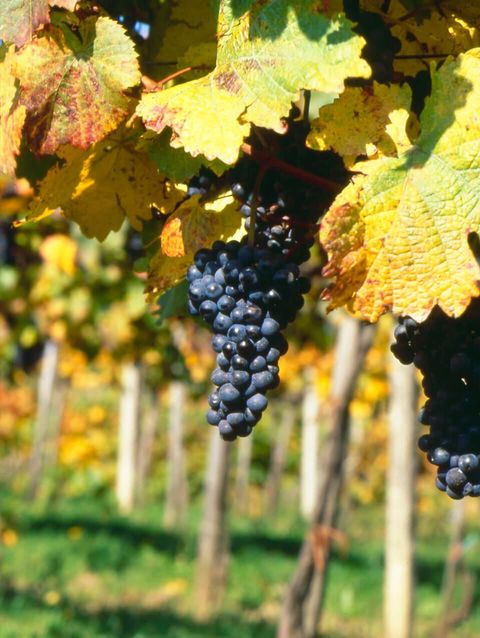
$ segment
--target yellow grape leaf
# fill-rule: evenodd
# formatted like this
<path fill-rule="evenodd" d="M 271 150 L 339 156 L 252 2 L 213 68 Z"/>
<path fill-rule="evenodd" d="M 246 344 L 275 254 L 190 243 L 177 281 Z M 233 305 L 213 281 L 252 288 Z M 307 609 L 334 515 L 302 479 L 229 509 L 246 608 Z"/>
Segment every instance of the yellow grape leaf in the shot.
<path fill-rule="evenodd" d="M 360 4 L 362 9 L 379 13 L 390 28 L 392 34 L 401 42 L 401 48 L 394 60 L 394 69 L 401 74 L 412 76 L 423 70 L 428 70 L 430 61 L 429 56 L 440 56 L 457 55 L 480 45 L 480 35 L 478 28 L 480 21 L 480 7 L 479 3 L 461 2 L 453 0 L 437 3 L 432 0 L 426 3 L 423 9 L 416 12 L 411 10 L 411 4 L 396 0 L 389 1 L 387 12 L 383 10 L 386 3 L 381 0 L 361 0 Z"/>
<path fill-rule="evenodd" d="M 235 162 L 244 137 L 248 134 L 249 128 L 247 124 L 237 121 L 245 107 L 241 100 L 223 91 L 218 91 L 210 75 L 163 91 L 144 94 L 136 112 L 143 118 L 145 126 L 159 133 L 167 126 L 173 127 L 175 134 L 171 140 L 171 147 L 176 148 L 182 147 L 191 155 L 196 156 L 201 153 L 209 160 L 219 159 L 228 165 Z"/>
<path fill-rule="evenodd" d="M 3 0 L 0 4 L 0 39 L 8 43 L 15 43 L 16 47 L 20 47 L 31 40 L 35 31 L 40 27 L 50 21 L 48 0 Z"/>
<path fill-rule="evenodd" d="M 472 48 L 480 46 L 480 32 L 453 14 L 448 12 L 439 13 L 433 10 L 431 15 L 417 23 L 414 19 L 399 22 L 391 28 L 392 35 L 399 39 L 401 43 L 401 48 L 394 62 L 394 69 L 407 75 L 414 75 L 419 71 L 428 69 L 430 61 L 428 57 L 423 58 L 420 56 L 443 55 L 456 55 Z M 418 59 L 413 58 L 403 59 L 398 56 L 419 56 Z"/>
<path fill-rule="evenodd" d="M 331 104 L 322 107 L 319 111 L 319 116 L 312 123 L 311 130 L 307 138 L 307 145 L 316 150 L 322 151 L 331 149 L 342 156 L 347 166 L 351 166 L 360 155 L 369 155 L 377 153 L 379 144 L 384 154 L 396 155 L 395 137 L 403 142 L 402 130 L 398 130 L 398 117 L 395 120 L 397 128 L 391 128 L 394 140 L 387 131 L 387 126 L 392 124 L 390 117 L 392 112 L 401 111 L 406 113 L 405 126 L 408 118 L 411 99 L 411 88 L 406 84 L 402 86 L 394 85 L 388 86 L 374 82 L 372 87 L 347 87 L 343 94 Z M 403 134 L 406 138 L 405 128 Z"/>
<path fill-rule="evenodd" d="M 419 124 L 418 119 L 415 114 L 401 108 L 392 111 L 389 115 L 389 121 L 385 128 L 387 134 L 396 146 L 397 153 L 401 153 L 411 146 L 411 140 L 417 138 L 419 133 Z M 386 154 L 382 148 L 379 149 Z"/>
<path fill-rule="evenodd" d="M 242 218 L 238 211 L 238 203 L 230 196 L 221 198 L 211 203 L 203 204 L 199 202 L 198 196 L 193 196 L 180 205 L 176 211 L 169 216 L 162 230 L 160 238 L 160 247 L 150 264 L 150 270 L 146 290 L 148 300 L 153 302 L 159 294 L 177 283 L 184 277 L 196 251 L 202 247 L 211 245 L 216 239 L 227 240 L 241 237 L 244 233 Z"/>
<path fill-rule="evenodd" d="M 39 250 L 40 254 L 46 263 L 69 275 L 73 275 L 76 269 L 77 245 L 75 241 L 66 235 L 58 233 L 48 236 L 42 243 Z"/>
<path fill-rule="evenodd" d="M 68 143 L 83 149 L 101 139 L 121 122 L 129 112 L 132 104 L 123 91 L 139 83 L 140 77 L 137 56 L 134 46 L 121 25 L 106 17 L 94 18 L 83 19 L 80 25 L 78 36 L 51 25 L 43 30 L 40 36 L 22 48 L 16 55 L 15 72 L 20 80 L 22 104 L 26 105 L 29 137 L 33 149 L 40 153 L 53 153 L 60 145 Z"/>
<path fill-rule="evenodd" d="M 25 107 L 18 105 L 18 92 L 17 83 L 12 69 L 12 65 L 15 57 L 15 53 L 13 49 L 8 49 L 3 59 L 0 63 L 0 172 L 9 175 L 14 175 L 16 164 L 16 157 L 19 153 L 23 126 L 25 120 L 26 112 Z"/>
<path fill-rule="evenodd" d="M 165 256 L 160 249 L 150 262 L 150 271 L 145 291 L 147 296 L 147 302 L 154 303 L 159 295 L 164 291 L 178 283 L 185 275 L 188 268 L 192 262 L 192 255 L 188 255 L 183 257 L 172 258 Z"/>
<path fill-rule="evenodd" d="M 151 218 L 151 205 L 155 204 L 161 212 L 171 211 L 184 195 L 167 180 L 161 177 L 153 161 L 144 153 L 135 148 L 135 140 L 128 137 L 128 130 L 121 129 L 85 151 L 63 146 L 58 153 L 64 163 L 51 169 L 40 185 L 39 196 L 32 206 L 28 219 L 36 221 L 60 208 L 66 217 L 78 223 L 85 235 L 102 240 L 112 231 L 118 230 L 127 216 L 131 225 L 137 229 L 141 229 L 143 221 Z"/>
<path fill-rule="evenodd" d="M 184 57 L 189 49 L 199 46 L 208 46 L 208 42 L 215 43 L 216 35 L 216 21 L 214 13 L 208 3 L 200 2 L 193 2 L 189 0 L 176 0 L 172 5 L 167 28 L 163 36 L 161 46 L 155 56 L 155 61 L 162 64 L 163 68 L 175 68 L 179 67 L 179 60 Z M 203 56 L 201 61 L 192 58 L 188 60 L 184 59 L 185 64 L 179 68 L 194 65 L 199 65 L 204 63 Z M 215 63 L 214 56 L 212 67 Z"/>
<path fill-rule="evenodd" d="M 246 2 L 240 12 L 231 0 L 224 0 L 220 4 L 217 34 L 218 42 L 216 67 L 211 73 L 202 78 L 144 95 L 137 110 L 147 127 L 159 133 L 168 125 L 173 131 L 172 145 L 182 146 L 193 155 L 203 154 L 209 159 L 219 158 L 229 165 L 236 160 L 242 139 L 249 132 L 249 123 L 283 132 L 284 128 L 282 118 L 288 115 L 292 103 L 298 99 L 301 89 L 318 90 L 333 99 L 343 91 L 345 79 L 350 76 L 369 77 L 370 70 L 367 64 L 360 56 L 365 40 L 352 32 L 352 23 L 342 14 L 328 15 L 315 5 L 304 0 L 280 0 L 260 3 Z"/>
<path fill-rule="evenodd" d="M 437 72 L 432 68 L 432 90 L 420 119 L 421 132 L 415 144 L 397 158 L 385 158 L 357 164 L 354 169 L 363 172 L 336 199 L 322 222 L 320 238 L 329 258 L 324 274 L 334 280 L 329 292 L 332 308 L 346 304 L 351 311 L 372 322 L 388 310 L 423 320 L 437 303 L 450 316 L 458 316 L 465 310 L 471 298 L 479 294 L 480 269 L 468 243 L 469 233 L 480 231 L 480 48 L 446 62 Z"/>
<path fill-rule="evenodd" d="M 199 201 L 201 197 L 197 195 L 186 199 L 168 218 L 163 228 L 160 239 L 162 253 L 169 257 L 180 257 L 196 252 L 200 247 L 209 245 L 216 239 L 236 231 L 240 224 L 240 218 L 237 211 L 238 205 L 229 198 L 231 204 L 222 210 L 222 213 L 208 211 L 209 205 L 205 206 Z M 223 198 L 222 205 L 226 202 Z"/>

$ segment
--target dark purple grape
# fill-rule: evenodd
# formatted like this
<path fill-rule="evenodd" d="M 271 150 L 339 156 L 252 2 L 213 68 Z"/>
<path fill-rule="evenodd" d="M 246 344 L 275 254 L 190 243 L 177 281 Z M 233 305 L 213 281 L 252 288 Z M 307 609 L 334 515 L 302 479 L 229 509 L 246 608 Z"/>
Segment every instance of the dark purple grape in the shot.
<path fill-rule="evenodd" d="M 268 406 L 268 401 L 264 394 L 256 393 L 247 400 L 247 407 L 253 412 L 261 412 Z"/>
<path fill-rule="evenodd" d="M 221 413 L 212 409 L 207 412 L 206 417 L 207 422 L 211 425 L 215 426 L 219 424 L 222 419 L 222 417 Z"/>
<path fill-rule="evenodd" d="M 218 390 L 221 401 L 228 405 L 229 404 L 237 402 L 241 398 L 241 394 L 239 390 L 230 383 L 224 383 Z"/>

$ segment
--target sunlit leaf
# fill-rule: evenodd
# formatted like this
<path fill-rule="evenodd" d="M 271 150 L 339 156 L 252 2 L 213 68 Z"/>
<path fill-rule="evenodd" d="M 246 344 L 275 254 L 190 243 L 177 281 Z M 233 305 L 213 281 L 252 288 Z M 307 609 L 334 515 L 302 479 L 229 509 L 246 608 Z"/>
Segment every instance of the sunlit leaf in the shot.
<path fill-rule="evenodd" d="M 162 213 L 172 209 L 184 194 L 176 190 L 171 183 L 160 175 L 153 161 L 144 153 L 135 149 L 135 139 L 130 139 L 128 131 L 122 129 L 85 151 L 63 146 L 58 155 L 64 160 L 63 165 L 52 168 L 40 185 L 38 200 L 33 205 L 29 219 L 37 220 L 60 208 L 65 216 L 79 224 L 85 235 L 103 240 L 110 231 L 119 229 L 127 215 L 132 227 L 140 229 L 143 221 L 151 218 L 151 205 L 154 204 Z"/>
<path fill-rule="evenodd" d="M 16 157 L 19 153 L 21 140 L 22 130 L 25 119 L 26 112 L 24 107 L 18 104 L 18 89 L 16 80 L 13 73 L 12 66 L 15 55 L 14 51 L 10 49 L 6 51 L 4 58 L 0 63 L 0 173 L 4 173 L 8 175 L 14 175 L 16 164 Z"/>
<path fill-rule="evenodd" d="M 52 6 L 57 6 L 57 7 L 66 9 L 70 11 L 74 11 L 75 8 L 79 1 L 80 0 L 49 0 L 49 4 Z"/>
<path fill-rule="evenodd" d="M 331 101 L 343 91 L 345 79 L 350 76 L 367 77 L 370 73 L 368 65 L 359 57 L 365 40 L 353 33 L 351 23 L 340 13 L 333 16 L 322 13 L 322 8 L 305 1 L 280 0 L 275 2 L 245 4 L 240 15 L 235 14 L 232 2 L 221 2 L 219 15 L 217 60 L 215 70 L 205 77 L 166 89 L 145 94 L 137 110 L 148 128 L 160 133 L 167 125 L 173 129 L 172 146 L 182 146 L 193 155 L 202 153 L 209 159 L 218 158 L 227 163 L 233 163 L 237 158 L 241 142 L 249 130 L 249 123 L 284 132 L 283 117 L 288 115 L 292 102 L 298 99 L 301 89 L 315 89 L 327 95 Z"/>
<path fill-rule="evenodd" d="M 321 241 L 330 258 L 324 273 L 335 280 L 330 292 L 333 308 L 347 303 L 350 310 L 373 322 L 388 309 L 402 315 L 409 314 L 419 320 L 424 319 L 436 303 L 451 316 L 460 316 L 472 297 L 479 294 L 480 269 L 469 247 L 468 234 L 480 231 L 480 50 L 476 49 L 447 62 L 437 71 L 432 71 L 432 93 L 421 116 L 421 133 L 415 144 L 397 158 L 384 158 L 357 165 L 355 169 L 362 172 L 336 199 L 323 221 L 321 229 Z"/>
<path fill-rule="evenodd" d="M 151 262 L 147 290 L 149 297 L 152 301 L 162 292 L 179 282 L 185 275 L 187 268 L 192 262 L 194 253 L 202 247 L 211 245 L 217 239 L 227 240 L 242 236 L 244 232 L 242 218 L 238 211 L 238 203 L 234 201 L 232 197 L 225 197 L 205 205 L 200 202 L 198 196 L 194 196 L 182 204 L 167 220 L 161 233 L 159 250 Z"/>
<path fill-rule="evenodd" d="M 395 155 L 397 151 L 395 140 L 387 133 L 387 126 L 392 124 L 391 116 L 393 112 L 400 110 L 404 112 L 404 127 L 408 118 L 411 99 L 411 88 L 406 84 L 401 87 L 397 85 L 388 86 L 374 82 L 372 87 L 348 87 L 334 103 L 321 108 L 318 116 L 312 123 L 312 127 L 307 139 L 307 145 L 316 150 L 333 150 L 342 156 L 347 166 L 352 165 L 360 155 L 369 156 L 377 154 L 380 148 L 382 154 Z M 408 141 L 404 128 L 403 132 L 398 127 L 390 129 L 402 146 Z"/>

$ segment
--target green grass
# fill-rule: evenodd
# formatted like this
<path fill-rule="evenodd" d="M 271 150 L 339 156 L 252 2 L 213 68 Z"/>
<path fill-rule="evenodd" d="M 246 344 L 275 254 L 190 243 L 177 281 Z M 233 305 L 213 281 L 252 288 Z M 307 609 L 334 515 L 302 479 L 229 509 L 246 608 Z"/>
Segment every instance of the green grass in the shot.
<path fill-rule="evenodd" d="M 193 509 L 187 534 L 178 535 L 162 528 L 158 508 L 149 508 L 127 519 L 118 515 L 108 501 L 65 501 L 45 509 L 27 509 L 20 503 L 11 503 L 9 516 L 19 535 L 18 544 L 0 549 L 0 638 L 273 638 L 284 586 L 293 571 L 303 533 L 303 524 L 297 520 L 285 532 L 285 522 L 273 526 L 261 521 L 233 520 L 229 585 L 222 614 L 211 623 L 201 624 L 193 620 L 192 600 L 198 509 Z M 381 518 L 378 510 L 363 510 L 353 514 L 348 527 L 352 530 L 345 557 L 335 553 L 331 565 L 323 628 L 327 638 L 378 638 L 382 636 L 381 613 L 383 566 Z M 431 634 L 439 609 L 439 594 L 446 546 L 444 532 L 422 534 L 418 546 L 415 638 L 425 638 Z M 457 638 L 467 638 L 480 633 L 480 612 L 474 608 L 472 616 L 449 634 Z M 473 548 L 468 565 L 480 577 L 480 558 Z"/>

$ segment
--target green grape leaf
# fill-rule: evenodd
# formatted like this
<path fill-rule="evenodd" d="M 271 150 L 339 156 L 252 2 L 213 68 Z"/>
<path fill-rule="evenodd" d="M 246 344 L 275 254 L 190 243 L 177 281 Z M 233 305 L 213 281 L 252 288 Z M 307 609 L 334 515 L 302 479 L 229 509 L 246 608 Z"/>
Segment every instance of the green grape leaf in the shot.
<path fill-rule="evenodd" d="M 185 280 L 182 281 L 168 290 L 159 297 L 158 301 L 159 309 L 156 313 L 156 315 L 161 323 L 162 322 L 171 317 L 187 316 L 187 304 L 188 282 Z"/>
<path fill-rule="evenodd" d="M 202 154 L 194 157 L 188 153 L 182 148 L 172 148 L 169 141 L 170 137 L 166 130 L 159 135 L 155 135 L 147 132 L 144 137 L 141 143 L 141 147 L 148 153 L 157 166 L 159 170 L 169 178 L 176 182 L 184 182 L 196 174 L 204 165 L 214 171 L 219 176 L 229 167 L 219 160 L 208 161 Z"/>
<path fill-rule="evenodd" d="M 355 165 L 354 169 L 362 173 L 338 196 L 322 222 L 320 239 L 330 259 L 323 273 L 334 280 L 329 292 L 332 308 L 346 304 L 351 311 L 372 322 L 388 310 L 423 321 L 437 303 L 449 315 L 458 316 L 466 309 L 472 297 L 479 295 L 480 269 L 469 243 L 470 233 L 480 233 L 480 49 L 474 49 L 455 59 L 450 59 L 436 72 L 432 66 L 432 91 L 420 118 L 421 131 L 415 143 L 397 157 L 388 157 Z"/>

